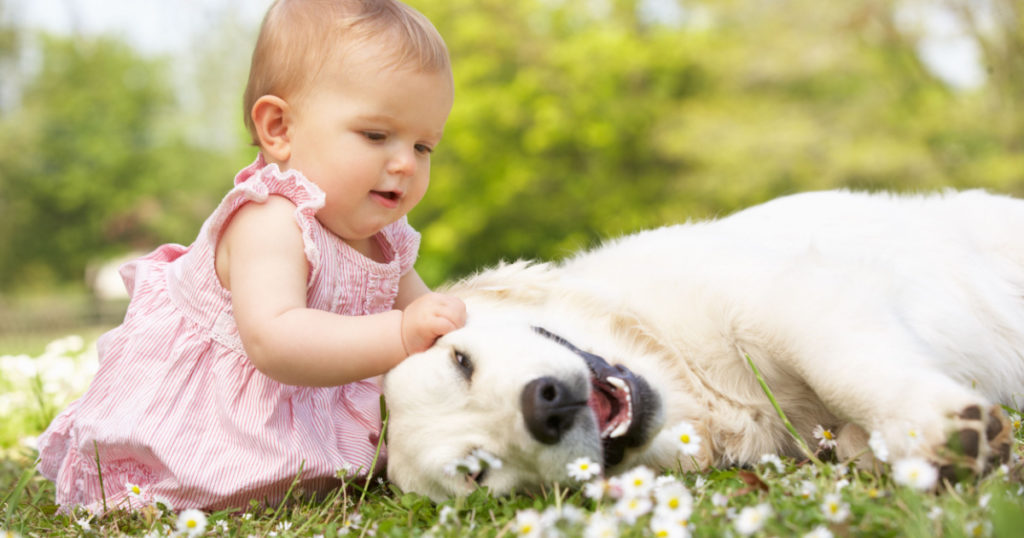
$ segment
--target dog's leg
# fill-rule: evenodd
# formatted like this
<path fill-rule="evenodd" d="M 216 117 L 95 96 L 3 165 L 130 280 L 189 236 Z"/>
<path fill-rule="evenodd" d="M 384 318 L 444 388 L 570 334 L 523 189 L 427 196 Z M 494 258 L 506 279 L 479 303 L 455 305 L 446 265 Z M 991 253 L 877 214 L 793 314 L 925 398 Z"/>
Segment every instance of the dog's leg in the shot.
<path fill-rule="evenodd" d="M 898 346 L 891 339 L 879 338 L 873 344 L 888 341 L 884 350 L 861 342 L 847 350 L 832 339 L 828 353 L 803 354 L 787 358 L 795 361 L 792 365 L 834 414 L 859 427 L 860 431 L 852 430 L 848 448 L 839 451 L 848 457 L 865 444 L 864 435 L 878 431 L 890 452 L 890 461 L 911 456 L 924 457 L 938 466 L 945 478 L 958 479 L 970 474 L 979 474 L 1009 459 L 1011 429 L 1005 414 L 976 391 L 952 379 L 911 346 Z M 845 445 L 841 433 L 840 446 Z"/>

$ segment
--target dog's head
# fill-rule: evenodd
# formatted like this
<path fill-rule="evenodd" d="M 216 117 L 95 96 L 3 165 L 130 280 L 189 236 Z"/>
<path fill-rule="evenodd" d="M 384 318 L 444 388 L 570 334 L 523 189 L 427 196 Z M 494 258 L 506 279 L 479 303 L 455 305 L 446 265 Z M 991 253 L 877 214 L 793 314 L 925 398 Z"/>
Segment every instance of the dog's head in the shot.
<path fill-rule="evenodd" d="M 528 324 L 472 323 L 441 338 L 431 349 L 408 358 L 385 376 L 384 391 L 390 415 L 387 436 L 389 478 L 404 490 L 426 494 L 435 500 L 465 494 L 482 485 L 497 495 L 515 489 L 529 490 L 541 484 L 567 480 L 567 463 L 583 456 L 611 471 L 629 465 L 632 453 L 643 449 L 662 426 L 664 414 L 660 397 L 642 377 L 583 350 L 554 333 Z"/>

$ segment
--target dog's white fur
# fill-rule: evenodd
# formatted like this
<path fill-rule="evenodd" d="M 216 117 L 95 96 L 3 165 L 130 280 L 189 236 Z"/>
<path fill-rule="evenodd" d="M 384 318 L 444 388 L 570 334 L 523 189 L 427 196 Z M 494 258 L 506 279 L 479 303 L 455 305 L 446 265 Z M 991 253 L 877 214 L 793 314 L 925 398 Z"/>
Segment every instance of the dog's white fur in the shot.
<path fill-rule="evenodd" d="M 848 457 L 866 449 L 867 432 L 880 431 L 893 459 L 916 454 L 941 464 L 950 461 L 942 449 L 951 433 L 973 428 L 982 436 L 971 466 L 978 472 L 999 448 L 990 446 L 995 403 L 1019 407 L 1024 399 L 1024 201 L 975 191 L 923 196 L 870 195 L 846 192 L 807 193 L 778 199 L 719 220 L 666 227 L 618 239 L 560 264 L 513 263 L 482 272 L 449 288 L 468 302 L 468 325 L 443 337 L 430 350 L 407 359 L 384 378 L 389 411 L 388 474 L 401 488 L 439 498 L 468 493 L 476 483 L 451 470 L 450 463 L 480 448 L 503 460 L 500 468 L 490 468 L 483 483 L 496 493 L 567 479 L 567 463 L 580 456 L 602 461 L 594 416 L 588 409 L 557 444 L 542 444 L 530 436 L 518 404 L 525 384 L 543 375 L 589 389 L 587 367 L 577 354 L 530 328 L 539 325 L 589 352 L 641 374 L 661 397 L 663 409 L 653 420 L 661 431 L 608 472 L 616 473 L 641 463 L 661 470 L 754 463 L 765 453 L 801 454 L 747 364 L 749 355 L 801 437 L 810 441 L 816 424 L 839 431 L 839 455 Z M 667 429 L 683 420 L 695 424 L 704 442 L 697 457 L 682 456 Z M 472 361 L 471 376 L 459 368 L 455 356 Z M 974 405 L 984 411 L 979 421 L 963 412 Z"/>

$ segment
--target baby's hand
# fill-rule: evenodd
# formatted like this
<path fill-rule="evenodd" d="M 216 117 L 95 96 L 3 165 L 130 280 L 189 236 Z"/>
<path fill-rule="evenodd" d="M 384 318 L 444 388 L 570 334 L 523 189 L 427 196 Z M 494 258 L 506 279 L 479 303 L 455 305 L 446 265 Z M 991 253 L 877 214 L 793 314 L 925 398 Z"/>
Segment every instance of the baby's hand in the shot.
<path fill-rule="evenodd" d="M 402 343 L 407 354 L 414 354 L 428 349 L 434 342 L 439 337 L 463 326 L 466 320 L 466 308 L 464 303 L 456 297 L 439 293 L 428 293 L 417 298 L 404 309 L 401 330 Z"/>

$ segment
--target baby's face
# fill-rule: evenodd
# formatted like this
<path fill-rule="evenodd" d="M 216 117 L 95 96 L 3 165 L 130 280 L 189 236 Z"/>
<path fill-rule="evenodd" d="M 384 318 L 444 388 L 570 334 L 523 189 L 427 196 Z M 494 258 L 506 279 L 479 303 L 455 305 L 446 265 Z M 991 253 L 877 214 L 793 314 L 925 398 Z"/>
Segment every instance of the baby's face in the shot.
<path fill-rule="evenodd" d="M 352 50 L 338 65 L 327 65 L 315 83 L 291 109 L 293 115 L 289 130 L 290 158 L 281 166 L 299 170 L 326 193 L 326 203 L 316 216 L 332 232 L 351 243 L 362 242 L 409 212 L 424 196 L 429 182 L 430 154 L 440 141 L 453 101 L 452 79 L 449 71 L 426 72 L 406 67 L 380 67 L 388 63 L 371 53 Z"/>

